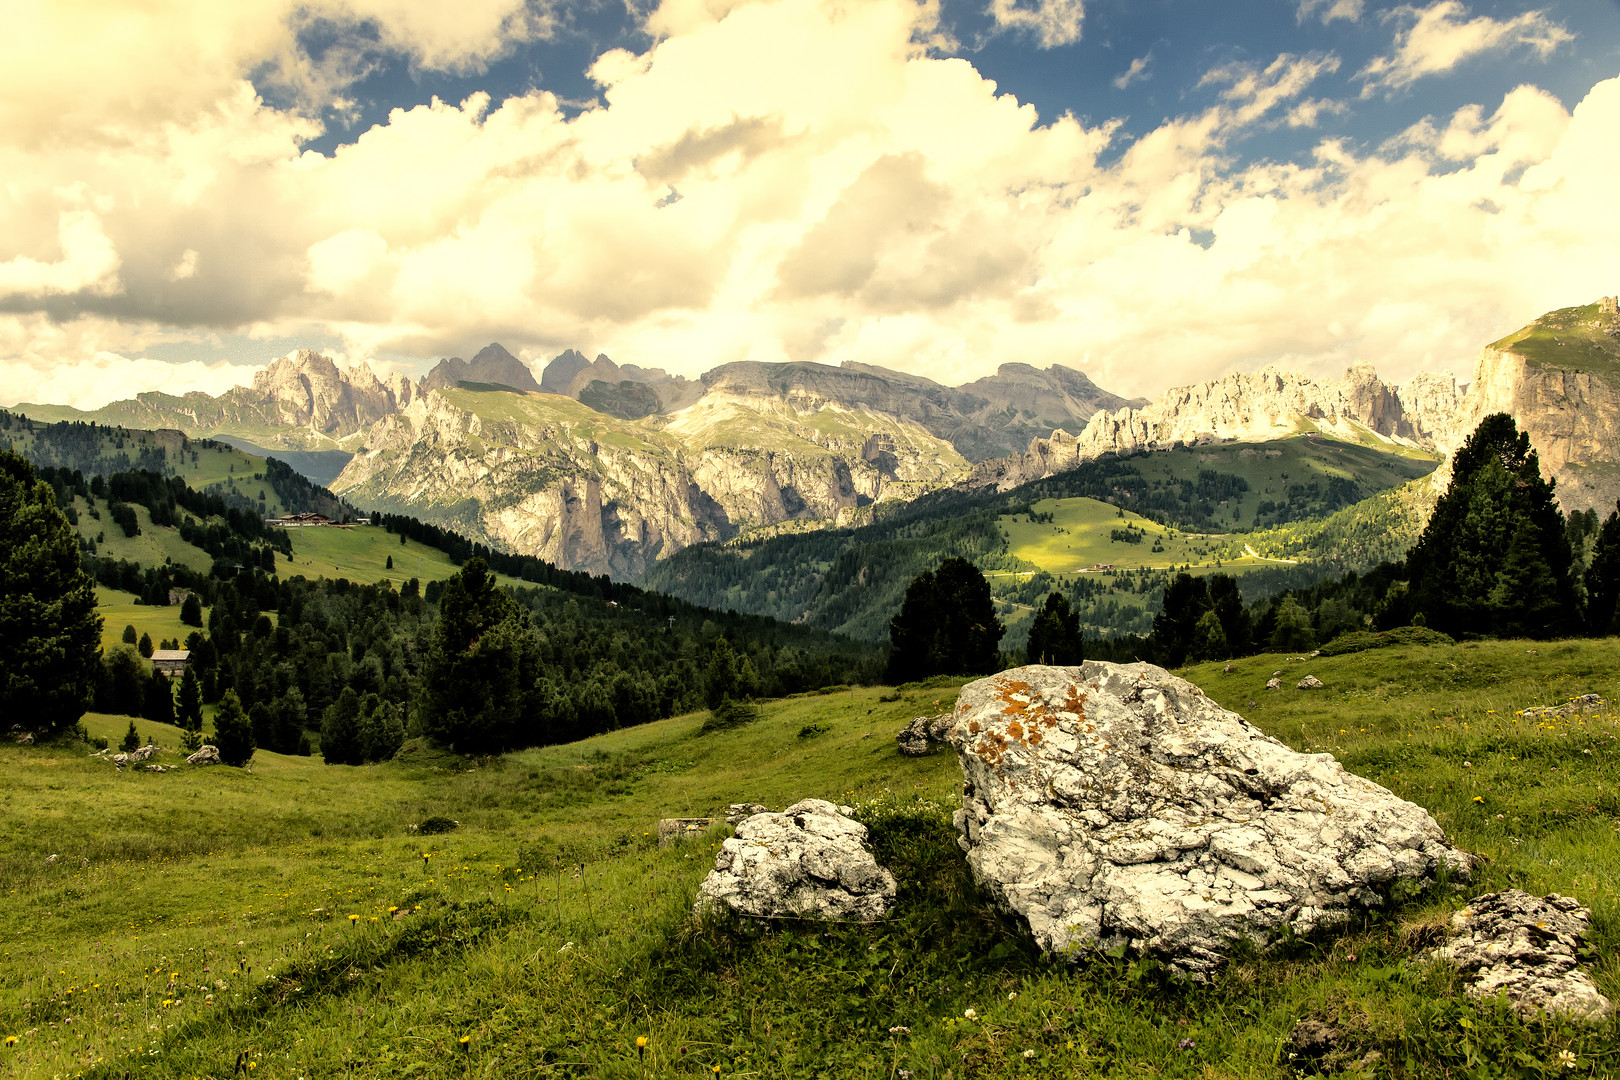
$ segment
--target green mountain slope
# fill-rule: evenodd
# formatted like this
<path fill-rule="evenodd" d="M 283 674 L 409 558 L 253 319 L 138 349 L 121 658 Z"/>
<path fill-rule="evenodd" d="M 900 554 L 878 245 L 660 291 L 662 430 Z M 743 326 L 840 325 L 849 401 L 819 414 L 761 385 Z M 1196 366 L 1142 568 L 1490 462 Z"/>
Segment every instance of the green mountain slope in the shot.
<path fill-rule="evenodd" d="M 1620 316 L 1612 302 L 1599 301 L 1588 305 L 1559 309 L 1546 314 L 1519 330 L 1491 344 L 1488 348 L 1521 356 L 1534 367 L 1555 369 L 1575 374 L 1597 375 L 1609 378 L 1620 377 Z"/>
<path fill-rule="evenodd" d="M 1321 520 L 1433 470 L 1433 460 L 1310 435 L 1273 443 L 1192 447 L 1121 458 L 1105 458 L 1003 493 L 942 493 L 924 497 L 864 527 L 695 546 L 651 567 L 640 579 L 647 586 L 694 602 L 804 622 L 869 640 L 881 641 L 912 577 L 951 554 L 969 558 L 987 574 L 1007 620 L 1016 625 L 1050 587 L 1071 589 L 1091 634 L 1144 630 L 1148 599 L 1171 566 L 1254 573 L 1280 565 L 1270 551 L 1246 554 L 1243 528 Z M 1165 538 L 1162 552 L 1152 536 L 1137 545 L 1112 537 L 1130 524 Z M 1116 562 L 1120 569 L 1104 574 L 1078 574 L 1093 562 Z M 1332 549 L 1311 553 L 1327 567 L 1339 565 Z M 1359 554 L 1348 558 L 1354 566 L 1368 564 Z"/>

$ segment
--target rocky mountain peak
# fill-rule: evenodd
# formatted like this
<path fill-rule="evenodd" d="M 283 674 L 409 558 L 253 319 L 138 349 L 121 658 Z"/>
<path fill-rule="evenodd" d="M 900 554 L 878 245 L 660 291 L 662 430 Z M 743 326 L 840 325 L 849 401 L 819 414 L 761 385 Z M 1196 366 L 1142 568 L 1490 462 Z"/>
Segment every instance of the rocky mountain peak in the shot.
<path fill-rule="evenodd" d="M 567 396 L 570 385 L 577 374 L 590 366 L 590 361 L 577 350 L 571 348 L 555 356 L 543 369 L 540 382 L 540 388 L 542 392 Z"/>
<path fill-rule="evenodd" d="M 461 382 L 469 382 L 505 386 L 524 392 L 536 392 L 541 390 L 541 384 L 536 381 L 529 367 L 496 342 L 478 351 L 470 362 L 456 357 L 442 359 L 420 382 L 419 393 L 425 394 L 433 390 L 452 388 Z"/>

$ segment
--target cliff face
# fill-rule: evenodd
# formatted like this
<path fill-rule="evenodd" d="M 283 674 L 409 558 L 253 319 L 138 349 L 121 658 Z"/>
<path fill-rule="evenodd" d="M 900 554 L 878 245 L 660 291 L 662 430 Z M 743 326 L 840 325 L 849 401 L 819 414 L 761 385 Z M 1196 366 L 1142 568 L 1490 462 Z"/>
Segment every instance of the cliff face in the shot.
<path fill-rule="evenodd" d="M 1023 454 L 979 463 L 958 487 L 1009 489 L 1109 454 L 1123 454 L 1218 441 L 1265 442 L 1312 431 L 1348 441 L 1378 440 L 1393 445 L 1428 445 L 1445 395 L 1443 381 L 1425 382 L 1419 389 L 1423 405 L 1409 408 L 1398 390 L 1380 381 L 1368 365 L 1356 365 L 1340 383 L 1322 383 L 1300 374 L 1268 367 L 1252 373 L 1237 373 L 1213 381 L 1169 390 L 1163 397 L 1141 408 L 1129 407 L 1095 415 L 1078 436 L 1062 431 L 1034 440 Z"/>
<path fill-rule="evenodd" d="M 331 486 L 361 503 L 453 523 L 477 537 L 572 568 L 627 578 L 681 547 L 787 521 L 834 521 L 884 498 L 906 497 L 960 474 L 966 464 L 947 445 L 881 416 L 804 415 L 783 405 L 769 414 L 711 398 L 657 425 L 615 420 L 560 396 L 452 390 L 432 392 L 370 428 L 364 448 Z"/>
<path fill-rule="evenodd" d="M 1600 303 L 1552 312 L 1525 328 L 1483 349 L 1447 449 L 1455 448 L 1486 415 L 1503 411 L 1513 416 L 1536 448 L 1543 472 L 1557 481 L 1556 493 L 1564 511 L 1595 509 L 1605 517 L 1620 498 L 1620 307 L 1614 298 L 1604 298 Z"/>
<path fill-rule="evenodd" d="M 462 381 L 507 386 L 520 391 L 539 391 L 541 387 L 528 367 L 496 342 L 480 350 L 469 362 L 456 357 L 441 360 L 420 382 L 417 392 L 424 394 L 431 390 L 453 388 Z"/>

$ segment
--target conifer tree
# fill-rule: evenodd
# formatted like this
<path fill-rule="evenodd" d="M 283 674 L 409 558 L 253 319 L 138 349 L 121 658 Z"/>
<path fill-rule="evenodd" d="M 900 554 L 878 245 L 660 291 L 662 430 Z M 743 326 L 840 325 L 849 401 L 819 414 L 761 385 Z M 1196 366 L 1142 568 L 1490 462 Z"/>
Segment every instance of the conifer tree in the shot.
<path fill-rule="evenodd" d="M 1290 593 L 1275 608 L 1275 626 L 1270 635 L 1269 644 L 1274 651 L 1302 652 L 1314 649 L 1317 643 L 1309 612 Z"/>
<path fill-rule="evenodd" d="M 215 745 L 222 763 L 237 767 L 245 766 L 251 759 L 256 749 L 251 722 L 235 690 L 227 690 L 222 696 L 215 713 Z"/>
<path fill-rule="evenodd" d="M 1211 607 L 1204 611 L 1195 625 L 1189 649 L 1189 659 L 1196 661 L 1204 661 L 1224 659 L 1231 655 L 1224 629 L 1215 608 Z"/>
<path fill-rule="evenodd" d="M 181 605 L 180 620 L 186 625 L 198 627 L 203 626 L 201 601 L 195 593 L 188 593 Z"/>
<path fill-rule="evenodd" d="M 1066 597 L 1056 591 L 1048 593 L 1042 609 L 1036 614 L 1032 622 L 1026 654 L 1028 663 L 1061 666 L 1079 665 L 1084 659 L 1083 644 L 1078 613 L 1073 611 Z"/>
<path fill-rule="evenodd" d="M 936 571 L 922 573 L 911 582 L 900 612 L 891 619 L 891 651 L 888 677 L 895 682 L 916 680 L 936 674 L 988 674 L 997 669 L 997 648 L 1005 627 L 996 616 L 988 583 L 977 567 L 964 558 L 952 557 L 944 559 Z"/>
<path fill-rule="evenodd" d="M 202 712 L 201 687 L 195 672 L 188 666 L 185 670 L 181 680 L 178 698 L 177 716 L 180 726 L 189 731 L 200 731 L 202 722 Z"/>
<path fill-rule="evenodd" d="M 1565 534 L 1566 522 L 1554 499 L 1554 485 L 1541 477 L 1537 453 L 1509 415 L 1499 413 L 1485 418 L 1452 459 L 1452 482 L 1406 561 L 1413 606 L 1429 627 L 1451 634 L 1547 637 L 1575 629 L 1578 614 L 1571 572 L 1572 555 Z"/>
<path fill-rule="evenodd" d="M 120 745 L 121 750 L 125 753 L 130 753 L 140 747 L 140 739 L 134 722 L 132 718 Z"/>
<path fill-rule="evenodd" d="M 157 722 L 169 724 L 174 722 L 174 705 L 173 688 L 168 676 L 154 670 L 149 675 L 145 684 L 141 714 L 144 718 Z"/>
<path fill-rule="evenodd" d="M 0 452 L 0 657 L 0 716 L 25 721 L 32 729 L 47 734 L 73 727 L 91 700 L 98 677 L 101 619 L 97 612 L 93 583 L 81 567 L 77 535 L 57 505 L 54 490 L 38 479 L 28 462 L 8 449 Z"/>
<path fill-rule="evenodd" d="M 358 765 L 364 761 L 360 740 L 360 698 L 352 687 L 345 687 L 325 712 L 321 728 L 321 753 L 326 764 Z"/>
<path fill-rule="evenodd" d="M 122 632 L 121 641 L 126 644 L 133 645 L 137 645 L 138 636 L 137 632 L 133 624 L 127 624 Z"/>
<path fill-rule="evenodd" d="M 138 651 L 143 658 L 150 659 L 154 650 L 154 646 L 149 633 L 141 633 L 137 646 Z"/>
<path fill-rule="evenodd" d="M 1157 663 L 1167 668 L 1176 668 L 1185 664 L 1191 651 L 1197 625 L 1210 606 L 1207 581 L 1181 572 L 1166 586 L 1160 612 L 1155 616 L 1150 640 Z"/>
<path fill-rule="evenodd" d="M 1587 594 L 1587 631 L 1596 636 L 1606 636 L 1620 632 L 1620 502 L 1599 529 L 1585 577 Z"/>

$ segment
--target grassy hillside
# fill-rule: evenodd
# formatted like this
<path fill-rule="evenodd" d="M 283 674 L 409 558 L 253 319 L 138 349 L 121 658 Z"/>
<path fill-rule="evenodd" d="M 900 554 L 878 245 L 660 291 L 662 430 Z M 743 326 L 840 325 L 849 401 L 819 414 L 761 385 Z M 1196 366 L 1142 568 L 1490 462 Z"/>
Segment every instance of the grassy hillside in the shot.
<path fill-rule="evenodd" d="M 948 820 L 961 778 L 952 754 L 902 758 L 891 735 L 908 717 L 951 705 L 955 685 L 852 691 L 772 702 L 755 725 L 705 736 L 695 715 L 493 760 L 458 760 L 413 743 L 390 764 L 355 769 L 262 753 L 252 769 L 120 774 L 72 747 L 0 747 L 7 828 L 0 828 L 0 889 L 14 913 L 1 932 L 0 1023 L 20 1040 L 4 1052 L 10 1076 L 227 1077 L 242 1054 L 258 1076 L 699 1077 L 1038 1076 L 1292 1077 L 1279 1047 L 1299 1018 L 1331 1021 L 1377 1077 L 1608 1076 L 1620 1071 L 1618 1025 L 1525 1024 L 1497 1005 L 1466 1000 L 1455 977 L 1419 957 L 1428 931 L 1471 894 L 1507 886 L 1572 895 L 1595 909 L 1588 966 L 1605 994 L 1620 995 L 1619 751 L 1612 712 L 1566 723 L 1525 723 L 1515 711 L 1590 691 L 1620 696 L 1613 641 L 1391 648 L 1329 659 L 1249 658 L 1230 677 L 1211 664 L 1187 672 L 1213 696 L 1296 748 L 1325 751 L 1432 811 L 1457 843 L 1487 858 L 1467 893 L 1415 897 L 1346 933 L 1235 961 L 1205 986 L 1168 982 L 1151 966 L 1099 955 L 1072 967 L 1038 958 L 1025 936 L 976 897 Z M 779 806 L 806 795 L 854 803 L 903 888 L 893 917 L 870 928 L 780 924 L 759 935 L 689 923 L 690 902 L 724 831 L 660 852 L 653 837 L 659 816 L 714 813 L 738 799 Z M 1260 689 L 1273 669 L 1326 682 L 1316 693 Z M 433 817 L 460 823 L 441 835 L 411 829 Z M 89 718 L 93 730 L 122 735 L 123 718 Z"/>
<path fill-rule="evenodd" d="M 287 564 L 277 563 L 282 575 L 302 575 L 309 578 L 321 576 L 375 584 L 386 579 L 397 585 L 413 577 L 424 583 L 449 577 L 459 569 L 444 552 L 412 540 L 401 544 L 399 536 L 380 527 L 363 525 L 346 528 L 326 527 L 288 529 L 293 547 L 293 560 Z M 496 575 L 503 585 L 533 587 L 514 578 Z M 386 564 L 391 557 L 394 565 L 390 570 Z"/>
<path fill-rule="evenodd" d="M 1599 303 L 1555 310 L 1488 347 L 1513 352 L 1523 357 L 1534 367 L 1554 368 L 1574 373 L 1614 377 L 1620 374 L 1620 339 L 1612 333 L 1619 319 L 1601 316 Z"/>
<path fill-rule="evenodd" d="M 98 612 L 103 618 L 101 642 L 104 650 L 121 642 L 124 627 L 134 625 L 138 639 L 141 634 L 149 634 L 155 645 L 166 639 L 178 639 L 183 643 L 188 635 L 196 629 L 180 622 L 180 606 L 151 606 L 137 603 L 138 598 L 133 594 L 97 586 L 96 591 Z M 207 609 L 203 609 L 205 626 Z"/>

